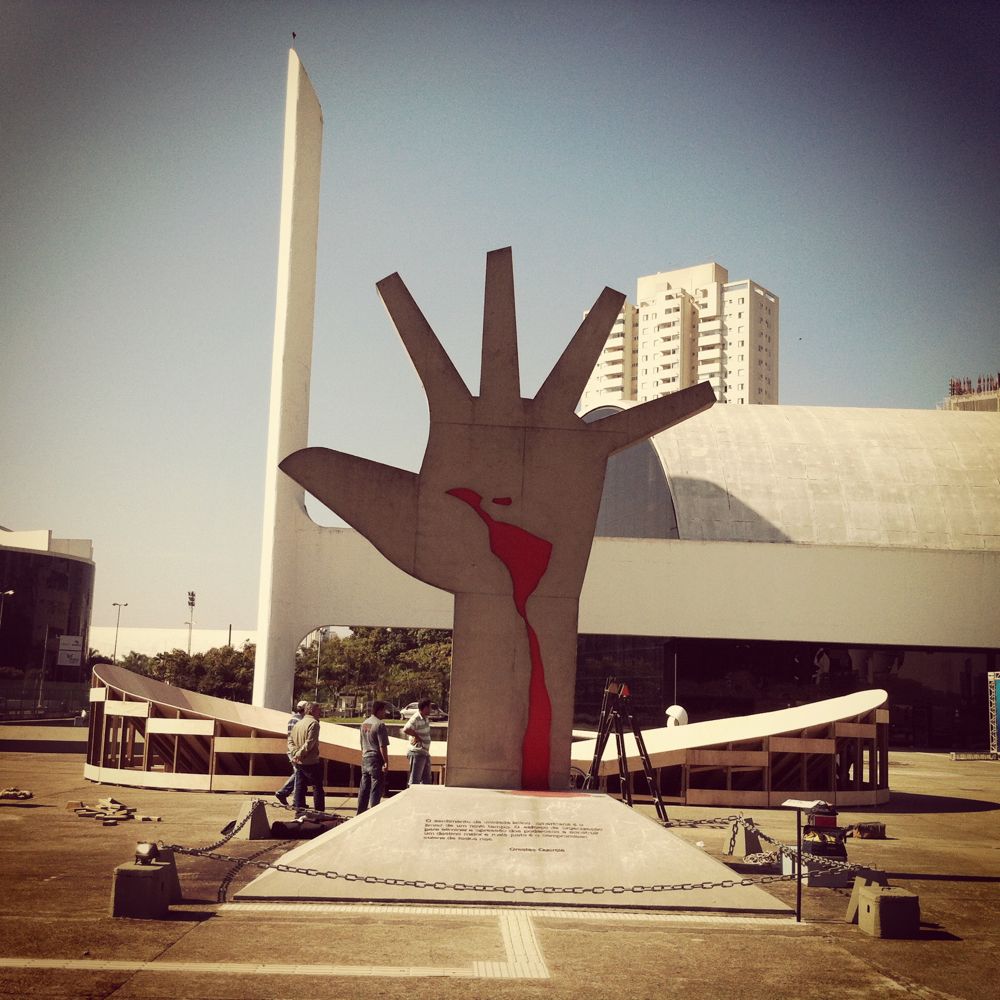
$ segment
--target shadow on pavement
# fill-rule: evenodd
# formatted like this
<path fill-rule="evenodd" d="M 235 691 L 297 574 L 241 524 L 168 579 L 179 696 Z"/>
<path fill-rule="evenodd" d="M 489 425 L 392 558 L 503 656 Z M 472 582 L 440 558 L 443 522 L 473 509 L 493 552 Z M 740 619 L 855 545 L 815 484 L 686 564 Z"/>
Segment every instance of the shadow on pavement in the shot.
<path fill-rule="evenodd" d="M 986 876 L 936 873 L 902 872 L 886 871 L 886 876 L 891 880 L 912 880 L 984 883 L 995 883 L 1000 884 L 1000 876 Z"/>
<path fill-rule="evenodd" d="M 939 924 L 927 923 L 922 922 L 915 939 L 919 941 L 929 941 L 933 940 L 948 941 L 962 941 L 963 939 L 943 929 Z"/>
<path fill-rule="evenodd" d="M 170 909 L 164 920 L 173 921 L 199 923 L 211 919 L 216 915 L 212 912 L 190 910 L 186 910 L 175 906 Z"/>
<path fill-rule="evenodd" d="M 1000 803 L 991 801 L 947 796 L 930 795 L 917 793 L 893 792 L 889 802 L 877 807 L 877 812 L 890 814 L 915 813 L 931 814 L 981 812 L 1000 809 Z"/>

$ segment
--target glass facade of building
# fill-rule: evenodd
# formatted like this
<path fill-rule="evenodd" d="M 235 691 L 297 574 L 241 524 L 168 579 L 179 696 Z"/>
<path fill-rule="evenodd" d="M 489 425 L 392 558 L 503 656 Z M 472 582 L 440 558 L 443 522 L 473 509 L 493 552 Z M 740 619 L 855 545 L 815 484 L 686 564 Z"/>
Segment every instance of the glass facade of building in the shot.
<path fill-rule="evenodd" d="M 88 682 L 87 655 L 95 570 L 93 562 L 52 552 L 0 547 L 0 590 L 15 592 L 4 597 L 0 617 L 0 689 L 7 704 L 26 700 L 37 704 L 64 694 L 63 687 L 70 686 L 84 691 Z M 76 636 L 77 642 L 59 640 Z"/>

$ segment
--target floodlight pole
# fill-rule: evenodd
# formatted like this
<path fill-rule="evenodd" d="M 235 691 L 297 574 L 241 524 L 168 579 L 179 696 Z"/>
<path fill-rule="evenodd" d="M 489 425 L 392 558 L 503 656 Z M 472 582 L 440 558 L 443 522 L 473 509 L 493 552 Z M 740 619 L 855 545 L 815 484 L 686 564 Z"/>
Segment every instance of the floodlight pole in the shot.
<path fill-rule="evenodd" d="M 122 608 L 128 606 L 128 602 L 121 603 L 117 602 L 113 602 L 113 606 L 118 609 L 117 614 L 115 633 L 113 652 L 113 663 L 117 662 L 116 656 L 117 652 L 117 646 L 121 614 Z"/>
<path fill-rule="evenodd" d="M 193 624 L 194 614 L 196 603 L 196 595 L 194 591 L 189 591 L 187 601 L 189 609 L 189 621 L 186 623 L 189 628 L 189 639 L 187 652 L 189 657 L 191 656 Z"/>

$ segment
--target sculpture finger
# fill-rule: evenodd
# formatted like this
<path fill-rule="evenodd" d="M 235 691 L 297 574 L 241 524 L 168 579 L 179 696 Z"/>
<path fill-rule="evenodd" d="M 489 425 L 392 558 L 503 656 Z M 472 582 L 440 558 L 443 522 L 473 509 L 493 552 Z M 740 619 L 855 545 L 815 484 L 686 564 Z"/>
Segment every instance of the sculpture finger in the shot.
<path fill-rule="evenodd" d="M 609 455 L 654 434 L 664 430 L 710 408 L 715 402 L 715 395 L 710 383 L 706 381 L 679 391 L 622 411 L 587 425 L 595 431 L 609 435 Z"/>
<path fill-rule="evenodd" d="M 540 411 L 558 414 L 573 413 L 625 299 L 624 294 L 606 287 L 602 292 L 545 380 L 535 397 L 535 402 Z"/>
<path fill-rule="evenodd" d="M 511 247 L 490 251 L 487 256 L 479 398 L 494 407 L 516 406 L 521 402 L 512 254 Z"/>
<path fill-rule="evenodd" d="M 463 416 L 471 403 L 471 395 L 464 381 L 398 274 L 394 273 L 377 282 L 377 289 L 407 351 L 425 390 L 432 419 L 447 419 L 451 416 Z"/>
<path fill-rule="evenodd" d="M 344 453 L 320 447 L 311 447 L 294 452 L 279 463 L 279 468 L 367 538 L 387 558 L 404 571 L 412 573 L 414 561 L 418 478 L 414 473 Z"/>

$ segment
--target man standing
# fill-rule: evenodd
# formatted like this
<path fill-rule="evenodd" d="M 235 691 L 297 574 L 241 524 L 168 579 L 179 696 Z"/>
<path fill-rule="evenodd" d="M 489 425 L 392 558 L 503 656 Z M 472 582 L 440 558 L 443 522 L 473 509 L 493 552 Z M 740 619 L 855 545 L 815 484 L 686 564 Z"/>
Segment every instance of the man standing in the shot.
<path fill-rule="evenodd" d="M 288 795 L 295 790 L 298 773 L 289 756 L 289 760 L 292 765 L 292 773 L 283 786 L 276 791 L 275 796 L 282 805 L 288 805 Z M 288 719 L 286 736 L 290 736 L 292 730 L 303 717 L 306 708 L 308 704 L 306 701 L 298 701 L 295 711 Z M 293 795 L 293 802 L 297 796 Z"/>
<path fill-rule="evenodd" d="M 297 812 L 304 810 L 307 786 L 312 786 L 315 811 L 323 812 L 325 804 L 325 793 L 323 785 L 323 766 L 319 752 L 319 727 L 320 707 L 318 703 L 307 703 L 302 720 L 293 727 L 288 738 L 288 754 L 296 769 L 297 775 L 294 803 Z"/>
<path fill-rule="evenodd" d="M 389 769 L 388 740 L 388 733 L 383 721 L 388 707 L 384 701 L 376 700 L 372 707 L 372 715 L 362 723 L 360 731 L 360 742 L 362 755 L 361 770 L 361 779 L 359 788 L 357 810 L 357 815 L 378 804 L 382 797 L 384 780 Z"/>
<path fill-rule="evenodd" d="M 418 702 L 417 710 L 402 729 L 402 735 L 410 737 L 411 746 L 408 750 L 409 772 L 408 786 L 431 783 L 431 758 L 430 754 L 431 736 L 429 717 L 432 700 L 425 698 Z"/>

